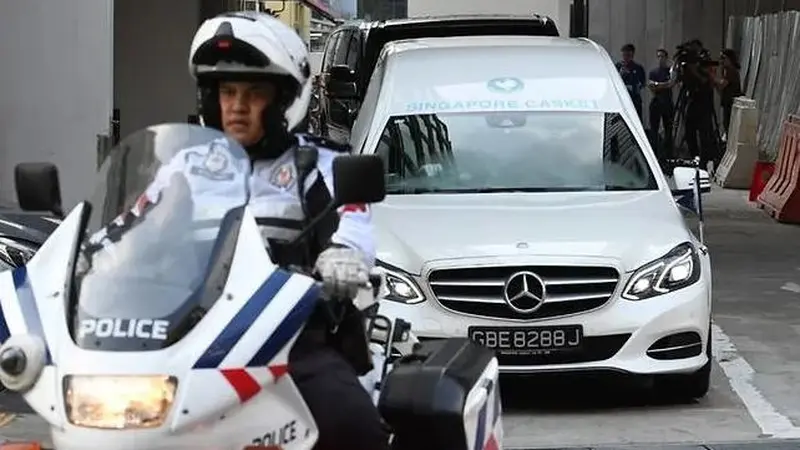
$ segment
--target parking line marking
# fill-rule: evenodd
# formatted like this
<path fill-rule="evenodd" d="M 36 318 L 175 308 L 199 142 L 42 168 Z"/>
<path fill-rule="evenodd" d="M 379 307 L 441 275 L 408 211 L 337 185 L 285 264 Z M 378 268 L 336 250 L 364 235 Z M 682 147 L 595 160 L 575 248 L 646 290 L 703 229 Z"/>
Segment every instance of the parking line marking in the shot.
<path fill-rule="evenodd" d="M 733 390 L 739 397 L 750 415 L 765 435 L 769 435 L 775 438 L 783 438 L 787 439 L 800 438 L 800 427 L 795 426 L 789 418 L 781 414 L 764 396 L 754 384 L 755 370 L 740 354 L 731 340 L 718 325 L 712 323 L 712 333 L 715 352 L 715 358 L 728 379 Z"/>

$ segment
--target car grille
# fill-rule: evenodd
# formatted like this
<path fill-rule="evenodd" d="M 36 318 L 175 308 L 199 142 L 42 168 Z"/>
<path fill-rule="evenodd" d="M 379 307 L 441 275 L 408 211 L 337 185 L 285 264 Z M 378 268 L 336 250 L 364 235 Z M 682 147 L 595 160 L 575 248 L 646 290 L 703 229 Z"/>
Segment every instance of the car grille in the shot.
<path fill-rule="evenodd" d="M 520 320 L 526 320 L 550 318 L 580 313 L 598 308 L 610 300 L 616 288 L 620 276 L 618 271 L 611 267 L 577 266 L 510 266 L 508 267 L 489 267 L 446 269 L 435 270 L 430 273 L 428 282 L 439 303 L 446 308 L 461 313 L 486 317 Z M 542 306 L 530 313 L 522 313 L 514 310 L 507 303 L 504 296 L 504 286 L 509 277 L 519 272 L 532 272 L 544 281 L 546 293 Z"/>

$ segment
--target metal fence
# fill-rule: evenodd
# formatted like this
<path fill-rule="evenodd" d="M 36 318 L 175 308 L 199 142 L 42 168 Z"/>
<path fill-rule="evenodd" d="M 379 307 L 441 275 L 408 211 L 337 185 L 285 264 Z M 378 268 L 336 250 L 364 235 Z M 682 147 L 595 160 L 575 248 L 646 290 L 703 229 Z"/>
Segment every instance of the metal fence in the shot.
<path fill-rule="evenodd" d="M 782 125 L 788 115 L 800 113 L 800 11 L 789 11 L 753 17 L 729 17 L 727 46 L 739 50 L 743 90 L 746 96 L 755 100 L 759 109 L 758 144 L 764 157 L 769 160 L 776 160 Z"/>

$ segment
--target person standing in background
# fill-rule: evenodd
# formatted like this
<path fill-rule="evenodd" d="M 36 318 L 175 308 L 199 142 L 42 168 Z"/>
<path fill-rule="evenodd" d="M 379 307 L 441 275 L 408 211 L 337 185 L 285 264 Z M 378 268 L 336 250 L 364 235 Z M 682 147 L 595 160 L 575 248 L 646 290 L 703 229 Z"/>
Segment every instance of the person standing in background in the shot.
<path fill-rule="evenodd" d="M 625 45 L 621 48 L 622 60 L 616 63 L 616 67 L 626 87 L 640 119 L 642 119 L 643 106 L 641 92 L 646 82 L 645 72 L 644 67 L 634 61 L 635 51 L 635 46 L 630 43 Z"/>
<path fill-rule="evenodd" d="M 726 49 L 721 52 L 720 59 L 721 70 L 719 75 L 715 81 L 716 86 L 720 94 L 721 105 L 723 114 L 723 131 L 727 139 L 730 123 L 733 104 L 735 98 L 743 95 L 741 84 L 740 65 L 738 61 L 738 56 L 735 50 L 731 49 Z"/>
<path fill-rule="evenodd" d="M 652 99 L 649 105 L 649 118 L 650 132 L 657 143 L 656 148 L 659 158 L 667 157 L 671 154 L 673 145 L 673 124 L 674 108 L 672 88 L 675 84 L 671 77 L 669 56 L 666 49 L 658 49 L 657 54 L 658 66 L 649 72 L 648 87 L 653 95 Z M 663 141 L 659 138 L 659 130 L 662 123 L 664 128 Z"/>

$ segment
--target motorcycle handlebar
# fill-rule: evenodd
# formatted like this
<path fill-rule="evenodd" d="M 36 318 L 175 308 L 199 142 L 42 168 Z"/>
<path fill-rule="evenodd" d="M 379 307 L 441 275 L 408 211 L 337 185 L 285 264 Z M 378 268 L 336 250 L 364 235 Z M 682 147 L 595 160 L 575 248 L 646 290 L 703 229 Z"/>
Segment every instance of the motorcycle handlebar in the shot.
<path fill-rule="evenodd" d="M 379 273 L 370 273 L 369 276 L 368 281 L 361 286 L 360 287 L 364 289 L 371 289 L 373 292 L 373 296 L 378 297 L 382 281 L 382 275 Z M 308 270 L 300 267 L 290 267 L 291 271 L 311 277 L 317 280 L 316 284 L 318 288 L 322 289 L 323 285 L 322 281 L 319 275 L 312 270 Z"/>

